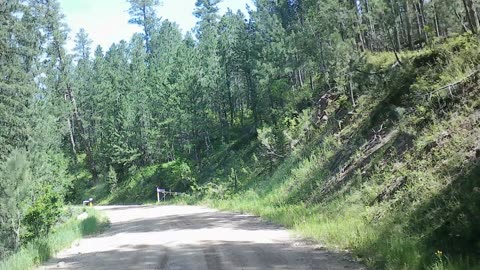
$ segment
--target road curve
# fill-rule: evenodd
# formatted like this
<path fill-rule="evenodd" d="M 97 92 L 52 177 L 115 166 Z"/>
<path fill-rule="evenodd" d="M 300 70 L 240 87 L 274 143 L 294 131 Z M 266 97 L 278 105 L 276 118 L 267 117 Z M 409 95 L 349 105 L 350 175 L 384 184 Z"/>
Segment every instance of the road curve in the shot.
<path fill-rule="evenodd" d="M 349 269 L 365 269 L 349 259 L 347 255 L 314 248 L 306 244 L 302 244 L 287 231 L 279 226 L 262 221 L 258 217 L 222 212 L 203 207 L 191 206 L 110 206 L 98 208 L 105 211 L 111 222 L 110 228 L 100 235 L 80 240 L 69 249 L 63 251 L 39 269 L 46 270 L 60 269 L 71 270 L 117 270 L 121 269 L 142 270 L 195 270 L 242 269 L 246 270 L 261 269 L 322 269 L 326 270 Z"/>

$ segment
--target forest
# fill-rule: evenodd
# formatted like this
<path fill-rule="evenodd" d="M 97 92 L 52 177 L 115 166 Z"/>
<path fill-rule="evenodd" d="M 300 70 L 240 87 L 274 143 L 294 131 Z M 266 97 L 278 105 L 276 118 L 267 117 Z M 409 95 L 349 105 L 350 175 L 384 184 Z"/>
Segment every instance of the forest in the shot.
<path fill-rule="evenodd" d="M 304 235 L 344 248 L 351 248 L 371 266 L 381 269 L 471 269 L 478 266 L 480 241 L 480 160 L 480 96 L 478 84 L 480 57 L 480 3 L 475 0 L 254 0 L 247 14 L 231 10 L 219 16 L 218 0 L 196 0 L 194 15 L 198 20 L 195 28 L 184 34 L 176 23 L 161 19 L 156 13 L 161 0 L 129 0 L 129 23 L 140 26 L 142 31 L 107 48 L 92 48 L 92 40 L 84 29 L 75 34 L 74 51 L 66 50 L 68 28 L 57 0 L 0 0 L 0 260 L 6 258 L 37 237 L 48 234 L 58 223 L 65 204 L 77 204 L 91 196 L 105 203 L 143 202 L 155 197 L 153 189 L 156 185 L 187 194 L 184 201 L 207 200 L 218 207 L 256 213 L 300 231 L 306 223 L 311 225 Z M 339 222 L 331 236 L 324 233 L 334 229 L 323 224 Z M 296 222 L 291 216 L 307 218 L 307 223 Z M 258 205 L 242 205 L 245 199 Z M 334 233 L 349 235 L 335 238 Z"/>

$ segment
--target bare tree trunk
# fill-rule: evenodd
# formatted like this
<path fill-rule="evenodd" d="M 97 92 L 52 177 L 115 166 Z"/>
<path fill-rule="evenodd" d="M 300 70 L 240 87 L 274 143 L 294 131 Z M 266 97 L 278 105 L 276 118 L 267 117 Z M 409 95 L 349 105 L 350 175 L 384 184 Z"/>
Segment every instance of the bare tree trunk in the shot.
<path fill-rule="evenodd" d="M 16 218 L 12 219 L 12 224 L 14 235 L 14 251 L 16 251 L 20 248 L 20 244 L 21 238 L 20 233 L 21 225 L 20 212 L 21 211 L 17 210 L 17 214 Z"/>
<path fill-rule="evenodd" d="M 428 34 L 425 30 L 426 20 L 426 18 L 424 10 L 424 0 L 419 0 L 418 9 L 420 18 L 421 26 L 423 30 L 423 33 L 425 38 L 425 42 L 427 43 L 429 42 L 429 38 Z"/>
<path fill-rule="evenodd" d="M 402 10 L 403 4 L 402 6 L 401 2 L 397 2 L 397 7 L 399 11 L 398 12 L 398 16 L 400 20 L 400 26 L 401 40 L 402 44 L 404 44 L 406 40 L 408 43 L 408 37 L 406 23 L 404 18 L 405 12 L 402 12 L 403 8 Z"/>
<path fill-rule="evenodd" d="M 312 93 L 314 93 L 314 85 L 312 76 L 310 73 L 309 77 L 310 87 Z"/>
<path fill-rule="evenodd" d="M 298 69 L 298 75 L 300 87 L 303 87 L 304 85 L 303 77 L 302 74 L 301 69 Z"/>
<path fill-rule="evenodd" d="M 72 120 L 71 122 L 70 118 L 67 118 L 68 127 L 69 127 L 70 142 L 72 147 L 72 151 L 74 162 L 77 163 L 77 156 L 76 145 L 74 135 L 74 127 L 72 124 Z"/>
<path fill-rule="evenodd" d="M 68 101 L 72 102 L 73 108 L 73 120 L 72 124 L 74 127 L 75 123 L 78 126 L 81 142 L 84 148 L 86 156 L 87 163 L 89 167 L 92 174 L 92 178 L 96 184 L 98 181 L 98 173 L 96 165 L 94 159 L 91 144 L 86 135 L 86 131 L 83 125 L 78 109 L 76 102 L 75 96 L 71 85 L 67 82 L 66 88 L 67 87 L 65 95 Z"/>
<path fill-rule="evenodd" d="M 438 15 L 436 10 L 436 6 L 435 2 L 432 2 L 432 7 L 434 15 L 435 30 L 436 32 L 437 37 L 440 37 L 441 35 L 440 25 Z"/>
<path fill-rule="evenodd" d="M 368 46 L 370 50 L 374 50 L 375 48 L 374 44 L 376 37 L 375 28 L 373 23 L 371 19 L 367 17 L 368 19 L 368 29 L 367 36 L 369 37 Z M 370 14 L 370 8 L 368 0 L 364 0 L 365 9 L 365 13 L 368 14 Z"/>
<path fill-rule="evenodd" d="M 82 143 L 85 148 L 86 156 L 88 164 L 94 180 L 96 183 L 98 180 L 98 174 L 95 163 L 93 157 L 93 152 L 91 148 L 90 142 L 86 139 L 86 132 L 83 126 L 78 109 L 74 93 L 70 83 L 66 74 L 66 65 L 63 58 L 62 47 L 55 41 L 55 47 L 58 55 L 59 61 L 59 66 L 58 68 L 61 74 L 65 76 L 64 81 L 65 79 L 66 88 L 64 94 L 64 98 L 66 102 L 71 102 L 73 109 L 73 115 L 71 124 L 71 131 L 73 131 L 76 123 L 79 129 L 80 138 Z"/>
<path fill-rule="evenodd" d="M 474 5 L 473 0 L 464 0 L 464 4 L 466 1 L 466 4 L 468 12 L 468 16 L 470 21 L 471 27 L 472 32 L 476 34 L 477 32 L 478 34 L 479 27 L 479 23 L 477 13 Z"/>
<path fill-rule="evenodd" d="M 404 4 L 405 12 L 405 16 L 407 36 L 408 45 L 411 50 L 415 49 L 414 48 L 412 36 L 411 17 L 411 13 L 410 9 L 409 0 L 406 0 Z"/>
<path fill-rule="evenodd" d="M 362 9 L 361 2 L 357 0 L 353 0 L 354 8 L 355 6 L 356 19 L 357 19 L 355 24 L 356 24 L 357 37 L 360 51 L 365 51 L 365 47 L 366 47 L 362 29 L 363 21 L 362 15 L 363 11 Z"/>
<path fill-rule="evenodd" d="M 352 103 L 352 105 L 355 109 L 356 105 L 356 104 L 353 91 L 353 83 L 352 76 L 353 75 L 349 74 L 349 85 L 350 95 Z"/>
<path fill-rule="evenodd" d="M 416 17 L 418 35 L 417 36 L 419 42 L 425 38 L 424 31 L 423 24 L 423 20 L 421 17 L 421 11 L 419 6 L 417 3 L 413 3 L 414 6 Z M 425 43 L 427 40 L 425 39 Z M 416 43 L 415 41 L 414 43 Z"/>
<path fill-rule="evenodd" d="M 464 7 L 466 15 L 467 21 L 468 21 L 470 30 L 472 30 L 473 26 L 472 27 L 471 17 L 469 13 L 468 4 L 467 5 L 467 0 L 462 0 Z"/>
<path fill-rule="evenodd" d="M 394 0 L 390 0 L 390 2 L 392 14 L 394 20 L 393 24 L 394 38 L 394 50 L 398 51 L 399 49 L 400 51 L 400 39 L 399 35 L 397 22 L 396 18 L 397 16 L 396 14 Z"/>
<path fill-rule="evenodd" d="M 468 32 L 468 28 L 465 24 L 463 18 L 456 9 L 457 8 L 453 8 L 454 10 L 454 12 L 461 25 L 464 32 Z"/>

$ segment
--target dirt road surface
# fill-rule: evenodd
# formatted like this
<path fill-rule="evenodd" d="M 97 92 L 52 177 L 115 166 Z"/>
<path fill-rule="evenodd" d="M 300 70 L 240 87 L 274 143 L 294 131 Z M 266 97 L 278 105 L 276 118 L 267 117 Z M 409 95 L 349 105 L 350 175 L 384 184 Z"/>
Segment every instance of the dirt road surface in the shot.
<path fill-rule="evenodd" d="M 144 270 L 181 270 L 199 270 L 242 269 L 246 270 L 261 269 L 320 269 L 324 270 L 365 269 L 344 254 L 331 252 L 303 243 L 279 226 L 262 221 L 258 217 L 222 212 L 203 207 L 191 206 L 112 206 L 99 208 L 105 211 L 112 225 L 102 234 L 80 240 L 69 249 L 63 251 L 39 269 L 46 270 L 61 269 L 74 270 L 117 270 L 121 269 Z"/>

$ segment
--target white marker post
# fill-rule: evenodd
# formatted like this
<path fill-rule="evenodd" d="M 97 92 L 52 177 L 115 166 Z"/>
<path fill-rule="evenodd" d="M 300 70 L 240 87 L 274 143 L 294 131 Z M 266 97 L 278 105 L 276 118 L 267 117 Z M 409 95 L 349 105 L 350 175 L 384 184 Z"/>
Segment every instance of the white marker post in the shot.
<path fill-rule="evenodd" d="M 158 187 L 156 188 L 157 192 L 157 201 L 159 204 L 160 200 L 160 193 L 163 193 L 164 195 L 163 194 L 163 198 L 165 201 L 165 189 L 162 189 Z"/>

